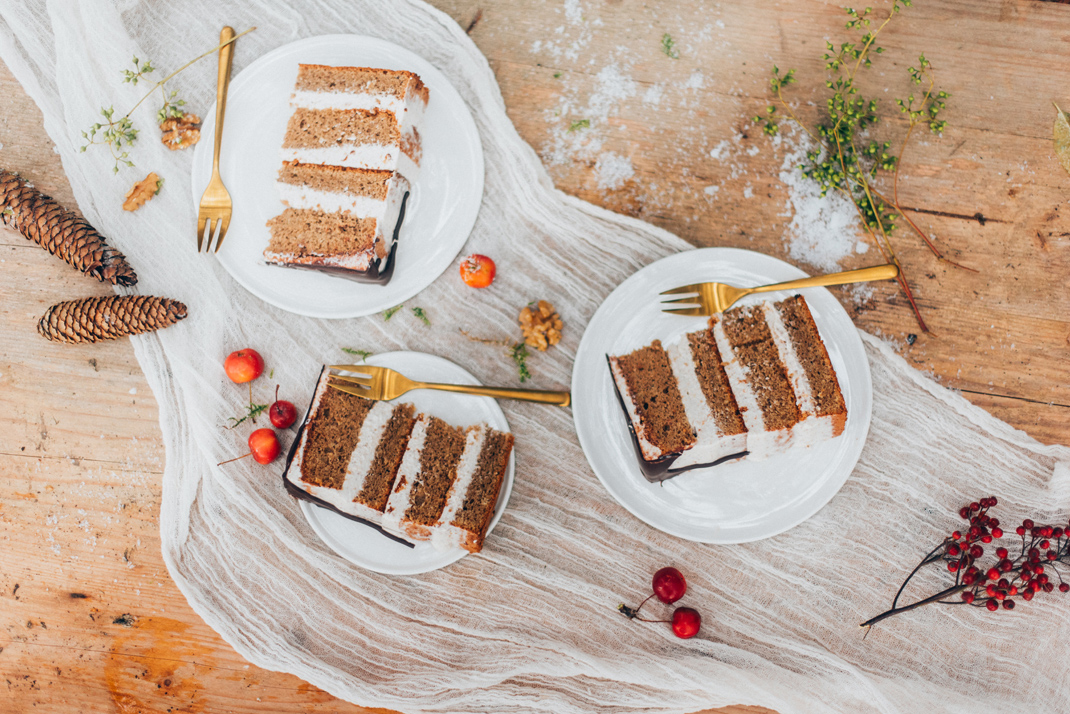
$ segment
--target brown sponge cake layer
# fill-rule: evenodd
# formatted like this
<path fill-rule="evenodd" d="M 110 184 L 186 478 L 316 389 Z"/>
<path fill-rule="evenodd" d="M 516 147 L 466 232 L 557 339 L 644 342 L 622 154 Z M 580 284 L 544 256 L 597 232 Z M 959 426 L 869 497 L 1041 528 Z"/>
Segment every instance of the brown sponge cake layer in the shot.
<path fill-rule="evenodd" d="M 727 435 L 734 435 L 746 432 L 746 428 L 723 366 L 721 357 L 709 329 L 700 332 L 690 333 L 687 337 L 695 365 L 695 372 L 708 405 L 722 434 Z"/>
<path fill-rule="evenodd" d="M 409 499 L 409 505 L 402 519 L 421 526 L 431 527 L 436 523 L 443 511 L 447 495 L 456 476 L 457 466 L 465 444 L 465 430 L 453 427 L 441 419 L 430 417 L 427 429 L 427 435 L 420 456 L 420 470 L 416 477 Z"/>
<path fill-rule="evenodd" d="M 798 422 L 802 416 L 796 402 L 796 397 L 789 378 L 764 317 L 764 312 L 760 306 L 737 308 L 724 313 L 722 320 L 724 331 L 738 361 L 742 366 L 760 407 L 766 431 L 772 431 L 789 428 Z"/>
<path fill-rule="evenodd" d="M 462 506 L 453 519 L 452 524 L 468 532 L 469 536 L 465 547 L 471 550 L 478 551 L 481 547 L 483 538 L 492 518 L 513 444 L 513 435 L 488 429 L 477 462 L 476 470 Z"/>
<path fill-rule="evenodd" d="M 341 489 L 345 480 L 349 459 L 357 443 L 361 427 L 374 402 L 327 388 L 323 393 L 313 419 L 307 425 L 305 446 L 300 466 L 301 480 L 312 485 L 334 489 Z"/>
<path fill-rule="evenodd" d="M 399 404 L 393 411 L 377 447 L 374 458 L 363 483 L 363 487 L 354 500 L 380 512 L 384 510 L 407 444 L 415 422 L 415 407 L 411 404 Z"/>
<path fill-rule="evenodd" d="M 817 414 L 821 416 L 845 413 L 846 409 L 843 396 L 836 373 L 806 302 L 801 296 L 795 296 L 774 305 L 775 309 L 779 312 L 809 383 Z"/>
<path fill-rule="evenodd" d="M 660 341 L 656 340 L 652 344 L 626 355 L 610 358 L 622 375 L 627 387 L 625 399 L 631 400 L 638 418 L 637 435 L 651 444 L 663 454 L 679 453 L 691 446 L 695 440 L 695 435 L 686 417 L 682 398 L 667 355 Z"/>
<path fill-rule="evenodd" d="M 418 75 L 413 72 L 362 67 L 337 67 L 308 64 L 301 64 L 299 68 L 295 88 L 299 91 L 386 94 L 402 99 L 408 94 L 413 94 L 419 97 L 426 103 L 428 98 L 428 90 Z"/>
<path fill-rule="evenodd" d="M 281 214 L 271 219 L 267 223 L 271 236 L 266 253 L 283 254 L 298 257 L 343 255 L 369 251 L 374 247 L 377 234 L 377 223 L 375 218 L 355 218 L 343 212 L 327 213 L 317 210 L 288 208 Z"/>
<path fill-rule="evenodd" d="M 283 142 L 284 149 L 312 149 L 344 144 L 364 144 L 399 145 L 401 138 L 399 125 L 393 112 L 382 110 L 344 109 L 310 109 L 298 107 L 290 118 Z"/>
<path fill-rule="evenodd" d="M 295 161 L 284 161 L 278 175 L 278 182 L 305 187 L 318 191 L 363 196 L 378 200 L 386 200 L 389 188 L 389 181 L 395 175 L 392 171 L 303 163 Z"/>

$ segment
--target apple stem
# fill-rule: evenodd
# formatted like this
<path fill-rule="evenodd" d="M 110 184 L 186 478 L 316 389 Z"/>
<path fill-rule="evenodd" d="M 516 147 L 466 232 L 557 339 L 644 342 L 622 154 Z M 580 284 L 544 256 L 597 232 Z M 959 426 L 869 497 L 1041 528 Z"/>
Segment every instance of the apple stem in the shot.
<path fill-rule="evenodd" d="M 250 452 L 245 455 L 228 460 L 218 463 L 217 466 L 219 466 L 239 460 L 247 457 L 253 454 Z"/>

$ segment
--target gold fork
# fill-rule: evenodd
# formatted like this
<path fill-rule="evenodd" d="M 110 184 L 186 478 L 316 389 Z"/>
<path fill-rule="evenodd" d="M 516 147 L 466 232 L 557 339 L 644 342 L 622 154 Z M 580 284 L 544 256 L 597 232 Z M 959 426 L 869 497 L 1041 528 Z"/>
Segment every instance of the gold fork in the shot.
<path fill-rule="evenodd" d="M 234 46 L 235 31 L 227 25 L 221 30 L 219 56 L 215 132 L 212 176 L 200 202 L 197 223 L 197 240 L 198 252 L 201 252 L 205 233 L 207 233 L 207 242 L 204 246 L 205 252 L 212 252 L 212 240 L 218 228 L 218 237 L 215 242 L 215 252 L 218 252 L 227 232 L 232 213 L 232 200 L 221 178 L 219 170 L 220 154 L 227 94 L 230 78 Z"/>
<path fill-rule="evenodd" d="M 698 303 L 700 307 L 663 307 L 662 312 L 671 313 L 690 317 L 710 315 L 723 312 L 740 299 L 751 294 L 782 290 L 791 290 L 805 288 L 892 279 L 898 277 L 899 269 L 895 264 L 885 264 L 860 269 L 799 279 L 780 283 L 750 288 L 738 288 L 723 283 L 707 282 L 687 285 L 664 291 L 660 295 L 684 295 L 684 297 L 663 301 L 661 305 L 670 305 L 682 303 L 691 304 Z"/>
<path fill-rule="evenodd" d="M 565 407 L 570 405 L 571 397 L 569 391 L 553 391 L 475 386 L 437 383 L 428 383 L 411 380 L 396 371 L 389 368 L 362 364 L 358 365 L 331 365 L 330 369 L 351 372 L 357 376 L 330 375 L 329 385 L 345 393 L 377 401 L 390 401 L 414 389 L 430 389 L 475 395 L 535 402 Z"/>

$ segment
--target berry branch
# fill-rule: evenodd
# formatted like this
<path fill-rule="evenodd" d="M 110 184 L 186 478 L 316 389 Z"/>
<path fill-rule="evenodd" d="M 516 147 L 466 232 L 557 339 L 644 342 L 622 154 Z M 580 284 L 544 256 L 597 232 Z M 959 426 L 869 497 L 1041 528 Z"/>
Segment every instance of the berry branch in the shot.
<path fill-rule="evenodd" d="M 920 54 L 917 67 L 907 68 L 912 84 L 928 83 L 919 100 L 912 94 L 896 103 L 909 122 L 898 153 L 891 153 L 891 141 L 863 143 L 863 133 L 880 120 L 877 99 L 862 99 L 854 82 L 859 68 L 872 66 L 872 55 L 885 51 L 875 43 L 878 36 L 901 9 L 911 5 L 911 0 L 893 0 L 889 15 L 872 31 L 872 7 L 860 11 L 845 7 L 848 18 L 845 29 L 865 33 L 855 42 L 844 42 L 838 47 L 826 40 L 825 69 L 831 73 L 825 84 L 832 94 L 827 101 L 824 118 L 813 131 L 796 114 L 784 95 L 784 88 L 796 82 L 794 69 L 782 74 L 775 65 L 770 83 L 778 104 L 785 110 L 788 119 L 803 129 L 817 147 L 807 152 L 806 161 L 799 167 L 804 176 L 817 182 L 822 196 L 834 189 L 851 201 L 864 228 L 887 261 L 900 267 L 898 281 L 922 331 L 929 332 L 890 239 L 898 219 L 902 218 L 921 238 L 937 259 L 955 267 L 977 272 L 946 257 L 907 214 L 900 203 L 898 191 L 901 160 L 915 127 L 924 123 L 933 134 L 941 134 L 948 123 L 939 117 L 950 95 L 936 88 L 931 62 Z M 778 105 L 768 105 L 766 114 L 752 117 L 770 137 L 779 133 Z M 872 184 L 881 172 L 891 175 L 892 195 L 889 199 Z"/>
<path fill-rule="evenodd" d="M 1015 596 L 1029 602 L 1039 592 L 1052 592 L 1057 588 L 1062 593 L 1070 592 L 1070 583 L 1065 581 L 1059 566 L 1070 566 L 1070 526 L 1036 525 L 1032 519 L 1026 519 L 1014 530 L 1021 540 L 1017 555 L 1012 556 L 1008 548 L 998 547 L 993 550 L 997 561 L 985 570 L 976 564 L 985 555 L 985 546 L 1004 536 L 999 520 L 988 515 L 988 510 L 998 504 L 996 497 L 988 497 L 963 507 L 958 514 L 970 524 L 965 532 L 956 530 L 928 553 L 907 577 L 893 599 L 890 609 L 862 623 L 861 627 L 868 628 L 889 617 L 932 603 L 983 607 L 990 611 L 1015 609 Z M 908 605 L 899 606 L 898 601 L 908 583 L 923 567 L 938 562 L 943 563 L 947 571 L 955 576 L 953 582 L 943 590 Z M 960 599 L 947 599 L 958 594 Z"/>

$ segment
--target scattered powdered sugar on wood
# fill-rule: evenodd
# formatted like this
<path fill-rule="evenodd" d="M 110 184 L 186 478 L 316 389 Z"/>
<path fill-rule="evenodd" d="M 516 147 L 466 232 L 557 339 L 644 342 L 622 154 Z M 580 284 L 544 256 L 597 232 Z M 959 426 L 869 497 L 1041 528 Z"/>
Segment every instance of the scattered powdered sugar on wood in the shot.
<path fill-rule="evenodd" d="M 788 203 L 793 215 L 785 237 L 789 256 L 794 260 L 830 272 L 840 269 L 842 261 L 854 255 L 868 252 L 869 246 L 861 237 L 863 230 L 853 203 L 839 192 L 833 191 L 822 197 L 818 183 L 804 176 L 799 166 L 813 147 L 812 139 L 803 134 L 789 131 L 781 144 L 788 146 L 778 177 L 789 189 Z"/>
<path fill-rule="evenodd" d="M 598 189 L 613 190 L 619 188 L 634 176 L 635 172 L 631 160 L 613 152 L 604 152 L 599 157 L 595 167 Z"/>

